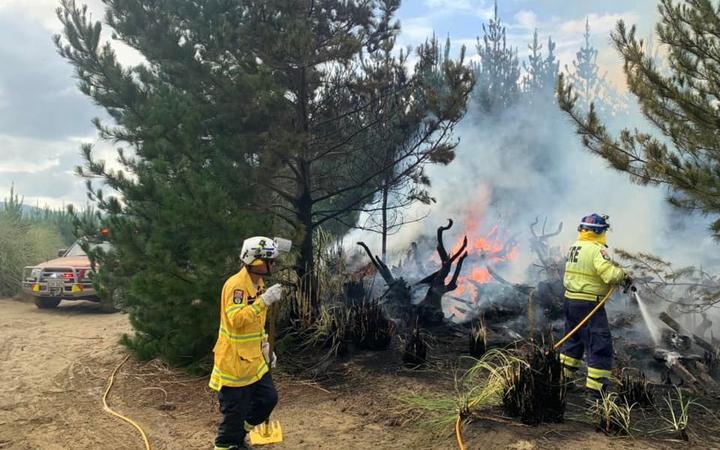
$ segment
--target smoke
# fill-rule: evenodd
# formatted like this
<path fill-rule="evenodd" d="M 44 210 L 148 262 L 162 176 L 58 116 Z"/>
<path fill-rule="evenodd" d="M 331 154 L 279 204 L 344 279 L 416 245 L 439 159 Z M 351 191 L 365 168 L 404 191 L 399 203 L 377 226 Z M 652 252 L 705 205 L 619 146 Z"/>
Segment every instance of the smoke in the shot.
<path fill-rule="evenodd" d="M 540 224 L 547 218 L 547 232 L 553 231 L 561 221 L 564 225 L 562 233 L 550 241 L 562 255 L 575 239 L 577 224 L 581 217 L 594 212 L 609 214 L 612 226 L 607 244 L 612 248 L 655 254 L 678 265 L 691 264 L 707 267 L 717 265 L 719 259 L 706 250 L 714 245 L 702 217 L 678 211 L 667 203 L 665 189 L 655 186 L 642 186 L 632 183 L 627 176 L 608 167 L 606 161 L 585 150 L 565 114 L 552 99 L 544 103 L 532 105 L 519 103 L 498 115 L 484 115 L 474 103 L 470 105 L 468 114 L 454 131 L 459 142 L 455 160 L 447 166 L 431 166 L 426 169 L 432 183 L 431 193 L 437 202 L 430 206 L 415 204 L 407 216 L 426 217 L 415 223 L 408 223 L 387 240 L 391 263 L 405 254 L 411 243 L 434 235 L 437 228 L 451 218 L 457 223 L 447 234 L 446 245 L 451 246 L 463 233 L 467 233 L 472 245 L 473 240 L 487 237 L 494 228 L 497 239 L 516 237 L 518 244 L 517 259 L 499 268 L 500 274 L 514 282 L 526 282 L 528 266 L 536 260 L 529 247 L 530 225 L 540 216 Z M 346 239 L 350 244 L 362 239 L 377 251 L 380 247 L 379 235 L 355 230 Z M 641 118 L 635 112 L 629 121 L 641 123 Z"/>

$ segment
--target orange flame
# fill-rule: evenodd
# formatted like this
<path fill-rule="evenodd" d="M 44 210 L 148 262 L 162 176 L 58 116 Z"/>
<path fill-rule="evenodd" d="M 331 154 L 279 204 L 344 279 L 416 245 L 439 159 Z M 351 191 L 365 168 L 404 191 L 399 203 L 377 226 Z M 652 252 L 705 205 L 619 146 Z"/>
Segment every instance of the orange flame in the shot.
<path fill-rule="evenodd" d="M 516 245 L 506 246 L 507 236 L 503 236 L 498 225 L 493 226 L 487 233 L 483 233 L 482 213 L 471 207 L 465 214 L 463 222 L 463 231 L 452 247 L 452 253 L 458 252 L 462 246 L 464 236 L 468 237 L 468 244 L 466 249 L 468 256 L 465 261 L 461 276 L 458 279 L 458 287 L 452 294 L 460 297 L 469 294 L 470 301 L 477 302 L 477 290 L 472 282 L 483 284 L 492 281 L 492 277 L 487 268 L 488 266 L 492 267 L 516 259 L 519 250 Z"/>

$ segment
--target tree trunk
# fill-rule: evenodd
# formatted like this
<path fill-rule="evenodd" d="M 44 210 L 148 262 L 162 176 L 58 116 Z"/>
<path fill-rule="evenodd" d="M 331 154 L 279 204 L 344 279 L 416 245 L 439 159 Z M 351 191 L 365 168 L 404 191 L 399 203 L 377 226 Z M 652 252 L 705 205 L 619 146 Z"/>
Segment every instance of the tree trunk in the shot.
<path fill-rule="evenodd" d="M 300 172 L 301 176 L 297 188 L 296 212 L 298 221 L 301 225 L 300 230 L 300 250 L 296 268 L 296 272 L 300 280 L 300 287 L 305 297 L 310 303 L 310 308 L 313 313 L 316 311 L 319 303 L 317 292 L 317 275 L 315 272 L 315 258 L 313 240 L 314 229 L 313 216 L 313 201 L 311 193 L 311 177 L 309 163 L 304 161 L 300 164 Z"/>
<path fill-rule="evenodd" d="M 387 262 L 387 247 L 388 225 L 387 210 L 388 206 L 389 188 L 388 184 L 384 182 L 382 190 L 382 231 L 382 259 Z"/>

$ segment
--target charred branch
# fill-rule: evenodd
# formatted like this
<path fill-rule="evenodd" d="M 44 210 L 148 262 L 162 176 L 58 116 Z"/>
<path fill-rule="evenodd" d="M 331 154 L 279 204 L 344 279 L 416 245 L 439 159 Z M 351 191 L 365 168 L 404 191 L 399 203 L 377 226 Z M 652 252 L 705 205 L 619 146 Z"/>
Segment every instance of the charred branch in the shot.
<path fill-rule="evenodd" d="M 531 248 L 536 255 L 539 261 L 541 266 L 548 275 L 555 277 L 560 275 L 559 267 L 551 261 L 548 243 L 549 239 L 560 234 L 563 228 L 563 222 L 560 222 L 557 228 L 554 232 L 546 232 L 547 218 L 544 219 L 542 227 L 539 234 L 535 227 L 539 224 L 539 217 L 536 217 L 536 219 L 530 226 L 530 230 L 532 235 L 531 242 Z"/>
<path fill-rule="evenodd" d="M 448 225 L 438 227 L 437 234 L 437 251 L 441 261 L 441 266 L 439 270 L 427 277 L 419 281 L 417 284 L 425 284 L 429 285 L 428 290 L 420 305 L 427 309 L 429 314 L 424 314 L 424 318 L 426 322 L 437 322 L 442 315 L 442 296 L 457 289 L 457 281 L 460 275 L 463 263 L 469 254 L 466 251 L 468 241 L 467 236 L 464 237 L 462 245 L 457 251 L 452 254 L 448 254 L 443 241 L 443 233 L 448 230 L 453 226 L 453 221 L 448 219 Z M 457 259 L 457 263 L 455 269 L 449 283 L 445 281 Z"/>
<path fill-rule="evenodd" d="M 377 255 L 373 255 L 367 245 L 363 242 L 356 243 L 363 248 L 369 257 L 372 263 L 376 268 L 388 286 L 395 284 L 396 280 L 387 266 Z"/>
<path fill-rule="evenodd" d="M 667 314 L 668 313 L 662 312 L 659 317 L 663 322 L 679 334 L 683 335 L 692 336 L 693 341 L 696 345 L 704 350 L 713 354 L 717 353 L 717 349 L 716 349 L 709 343 L 700 337 L 696 335 L 692 334 L 688 332 L 678 323 Z"/>

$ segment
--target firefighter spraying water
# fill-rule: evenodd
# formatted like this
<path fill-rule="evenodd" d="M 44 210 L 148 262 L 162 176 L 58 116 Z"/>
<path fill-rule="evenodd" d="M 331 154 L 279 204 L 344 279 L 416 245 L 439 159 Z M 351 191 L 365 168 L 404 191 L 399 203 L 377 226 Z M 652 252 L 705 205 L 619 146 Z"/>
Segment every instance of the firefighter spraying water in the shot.
<path fill-rule="evenodd" d="M 586 385 L 593 398 L 600 398 L 601 394 L 607 391 L 610 383 L 613 354 L 612 337 L 604 304 L 612 294 L 614 287 L 621 284 L 630 287 L 632 280 L 624 270 L 613 263 L 607 253 L 607 231 L 611 228 L 606 215 L 592 214 L 583 218 L 578 228 L 579 234 L 577 240 L 570 249 L 567 257 L 564 280 L 565 292 L 564 312 L 565 316 L 565 337 L 562 341 L 560 358 L 567 378 L 571 380 L 582 364 L 583 355 L 586 357 L 587 373 Z"/>

